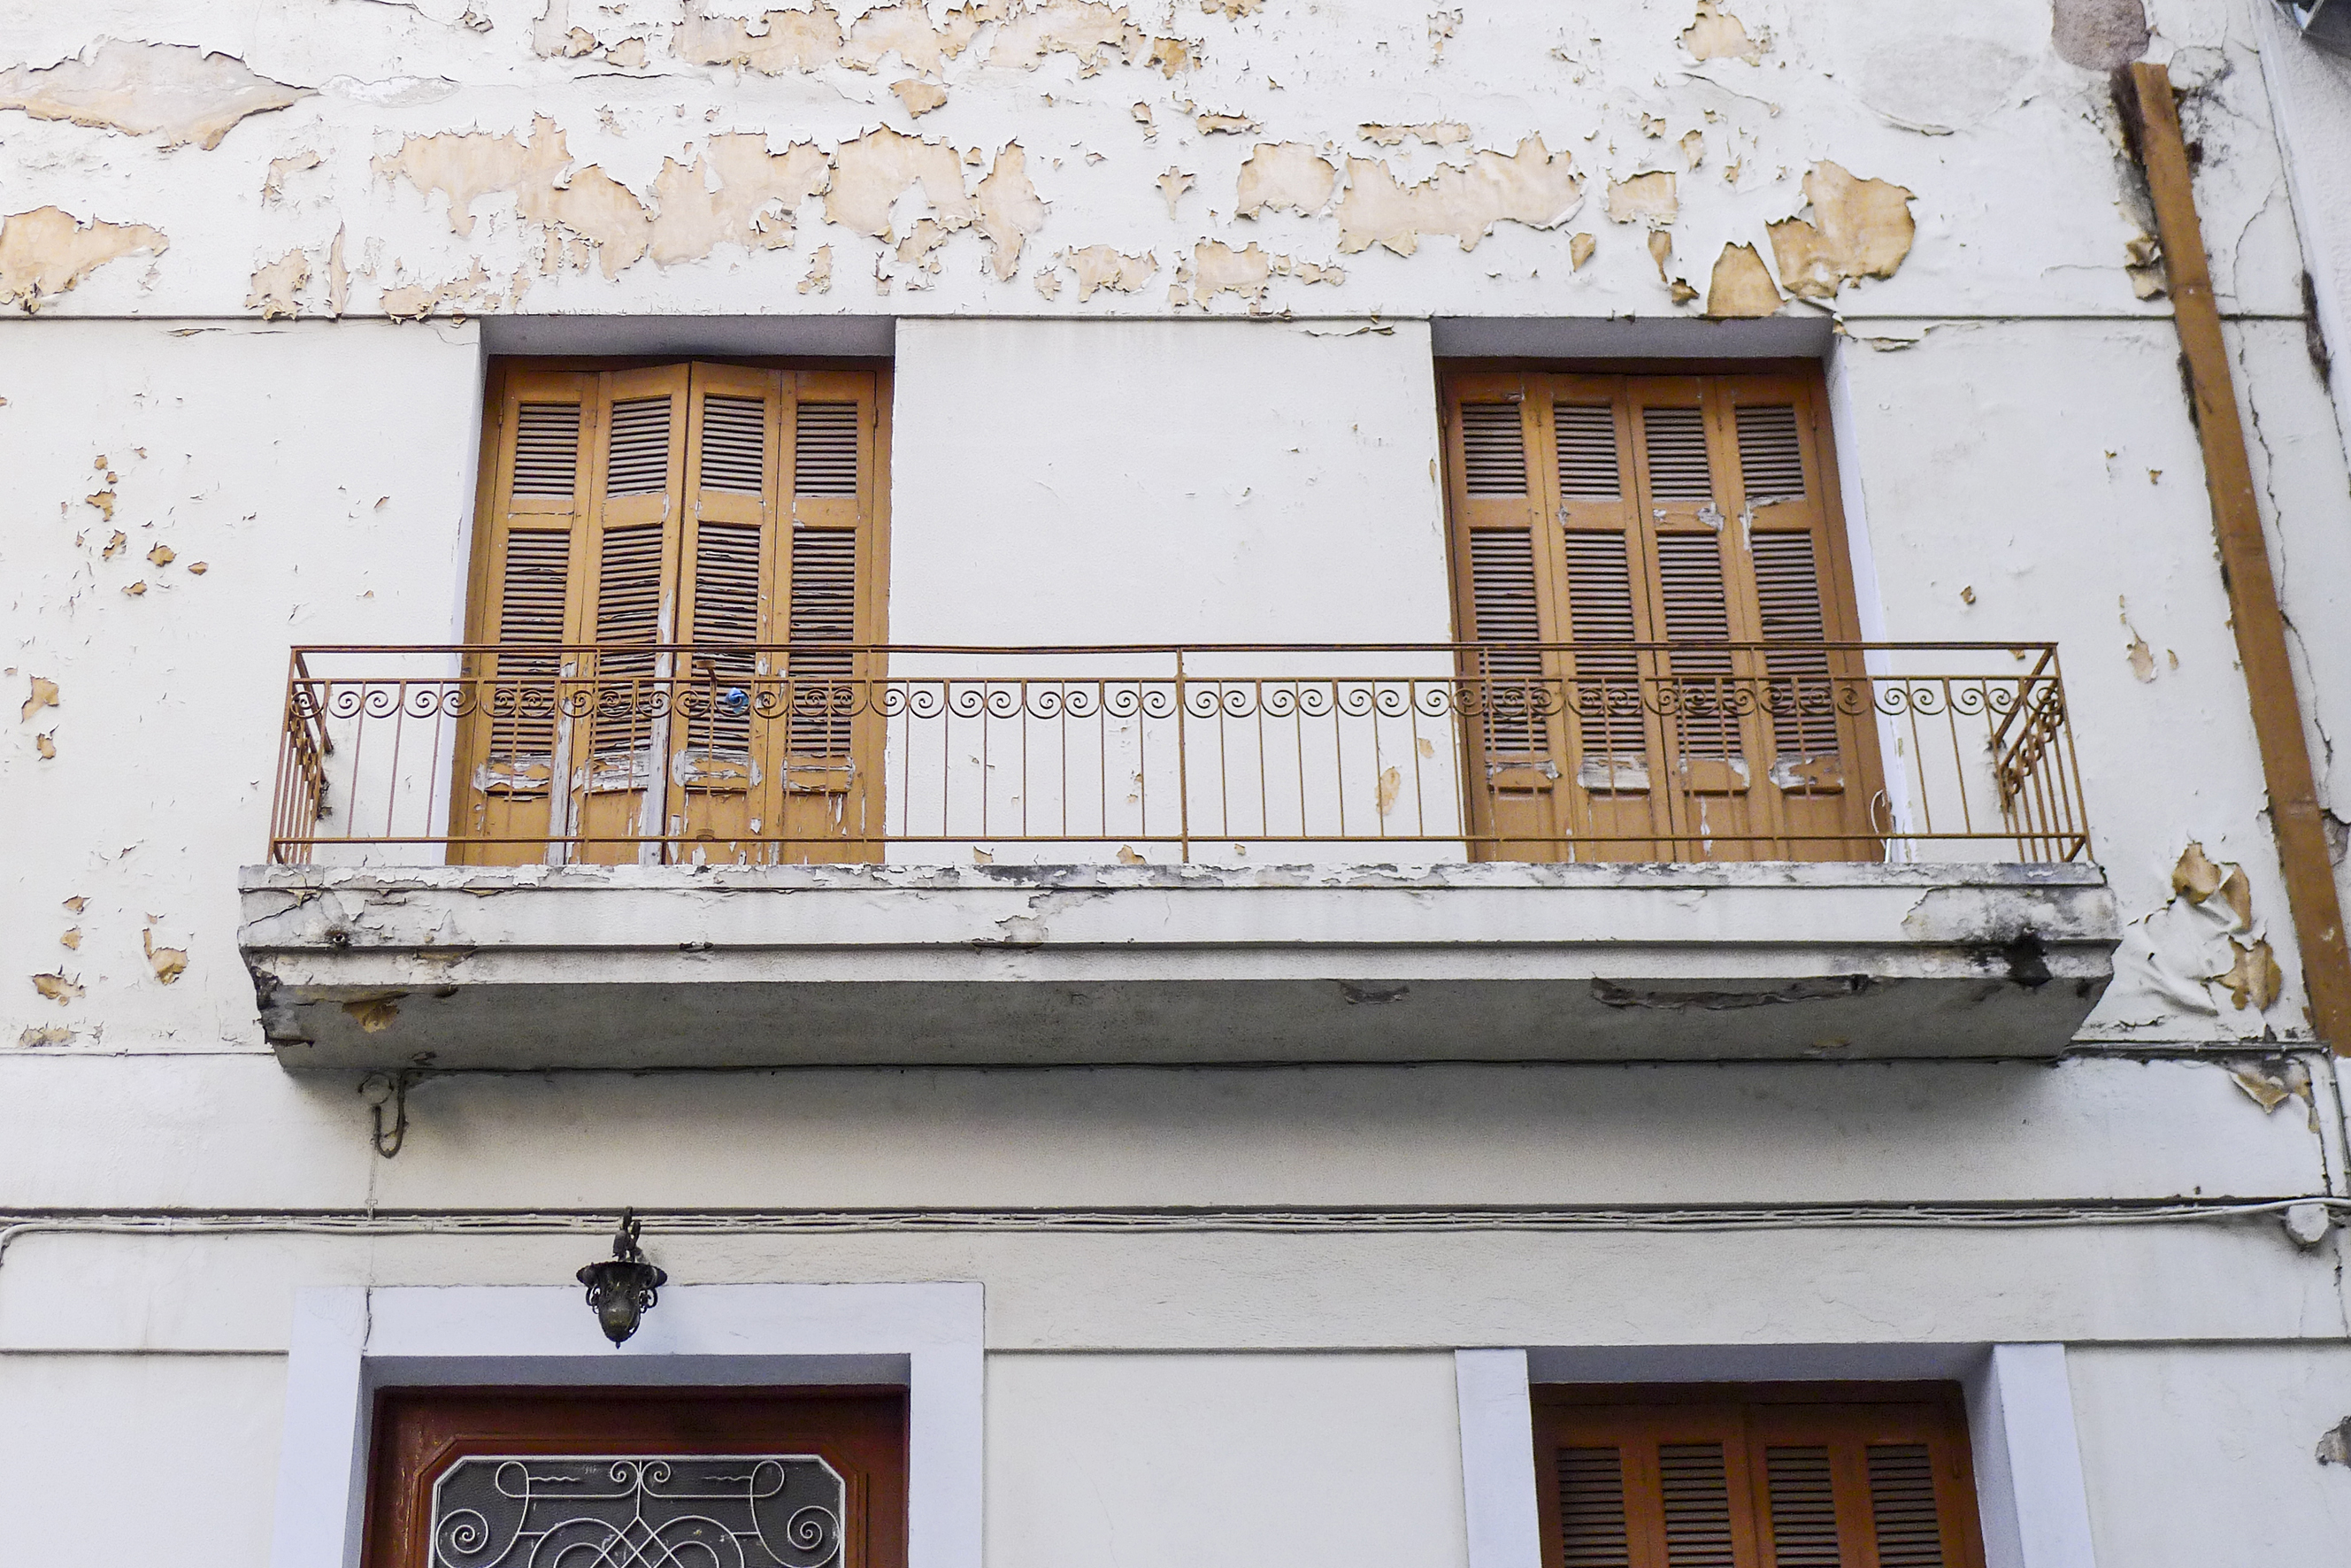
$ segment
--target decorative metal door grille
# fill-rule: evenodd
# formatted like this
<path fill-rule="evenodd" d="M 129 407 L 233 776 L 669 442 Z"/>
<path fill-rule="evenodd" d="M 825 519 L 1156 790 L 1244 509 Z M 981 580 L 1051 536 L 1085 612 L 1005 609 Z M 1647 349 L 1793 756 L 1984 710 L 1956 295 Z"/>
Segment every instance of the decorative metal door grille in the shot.
<path fill-rule="evenodd" d="M 827 1568 L 840 1561 L 846 1484 L 823 1458 L 810 1455 L 573 1457 L 487 1455 L 461 1458 L 434 1482 L 431 1521 L 432 1568 Z"/>

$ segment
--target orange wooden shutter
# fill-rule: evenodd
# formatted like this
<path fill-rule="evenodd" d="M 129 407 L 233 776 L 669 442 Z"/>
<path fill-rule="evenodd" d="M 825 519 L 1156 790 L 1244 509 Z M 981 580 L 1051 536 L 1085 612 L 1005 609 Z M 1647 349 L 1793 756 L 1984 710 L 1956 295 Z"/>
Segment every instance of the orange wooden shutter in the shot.
<path fill-rule="evenodd" d="M 560 779 L 568 764 L 560 723 L 560 646 L 577 634 L 573 596 L 590 487 L 585 462 L 594 421 L 595 377 L 584 374 L 531 370 L 502 375 L 493 382 L 485 437 L 482 531 L 472 591 L 472 643 L 496 644 L 496 653 L 467 661 L 465 708 L 455 765 L 452 834 L 476 841 L 461 858 L 477 862 L 515 863 L 538 861 L 559 814 Z"/>
<path fill-rule="evenodd" d="M 1963 1414 L 1955 1388 L 1837 1385 L 1813 1387 L 1538 1390 L 1536 1437 L 1545 1568 L 1980 1568 L 1981 1554 Z"/>

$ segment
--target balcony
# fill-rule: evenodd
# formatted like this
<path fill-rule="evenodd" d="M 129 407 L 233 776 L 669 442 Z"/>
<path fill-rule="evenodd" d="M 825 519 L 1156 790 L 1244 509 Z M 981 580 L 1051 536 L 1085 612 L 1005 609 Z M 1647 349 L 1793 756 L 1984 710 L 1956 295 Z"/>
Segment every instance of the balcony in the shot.
<path fill-rule="evenodd" d="M 2061 1051 L 2109 978 L 2116 921 L 2089 841 L 2055 650 L 2043 645 L 1777 643 L 994 648 L 795 646 L 303 648 L 293 654 L 266 864 L 247 870 L 243 943 L 272 1040 L 289 1066 L 757 1065 L 810 1061 L 1064 1061 L 2046 1055 Z"/>

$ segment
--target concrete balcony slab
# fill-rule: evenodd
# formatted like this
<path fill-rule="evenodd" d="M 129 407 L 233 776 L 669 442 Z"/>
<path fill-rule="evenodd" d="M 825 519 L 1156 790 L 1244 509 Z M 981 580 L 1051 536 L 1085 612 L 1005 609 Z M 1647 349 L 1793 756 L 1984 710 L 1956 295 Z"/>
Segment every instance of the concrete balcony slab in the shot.
<path fill-rule="evenodd" d="M 621 1069 L 838 1064 L 1000 1064 L 2053 1057 L 2063 1051 L 2110 979 L 2119 922 L 2102 873 L 2090 865 L 1774 863 L 1667 865 L 1451 864 L 1427 867 L 977 866 L 248 868 L 239 937 L 272 1045 L 288 1068 Z"/>

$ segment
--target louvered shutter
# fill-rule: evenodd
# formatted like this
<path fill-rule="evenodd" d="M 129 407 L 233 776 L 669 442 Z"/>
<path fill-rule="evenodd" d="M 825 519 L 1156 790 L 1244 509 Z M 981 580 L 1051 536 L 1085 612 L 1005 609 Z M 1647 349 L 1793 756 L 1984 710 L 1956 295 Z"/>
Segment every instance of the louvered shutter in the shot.
<path fill-rule="evenodd" d="M 1847 1402 L 1849 1395 L 1807 1397 L 1801 1385 L 1778 1385 L 1754 1395 L 1660 1389 L 1651 1398 L 1633 1390 L 1537 1391 L 1536 1419 L 1544 1568 L 1982 1568 L 1962 1406 L 1955 1388 L 1892 1385 L 1884 1399 Z"/>
<path fill-rule="evenodd" d="M 686 713 L 685 762 L 676 772 L 687 786 L 747 789 L 766 768 L 755 766 L 754 713 L 760 702 L 762 666 L 758 645 L 778 639 L 768 622 L 775 531 L 780 391 L 776 372 L 697 363 L 691 381 L 690 504 L 681 582 L 685 601 L 682 617 L 690 648 L 679 699 Z M 748 832 L 748 806 L 733 832 Z"/>
<path fill-rule="evenodd" d="M 596 397 L 593 375 L 540 371 L 505 374 L 494 379 L 484 424 L 480 525 L 470 592 L 469 642 L 487 646 L 465 657 L 453 755 L 453 834 L 474 841 L 455 853 L 458 860 L 506 863 L 538 860 L 559 816 L 558 781 L 567 767 L 561 646 L 577 636 L 576 591 L 590 487 L 587 462 Z"/>
<path fill-rule="evenodd" d="M 1771 651 L 1765 655 L 1766 695 L 1772 737 L 1771 779 L 1782 789 L 1812 794 L 1842 788 L 1844 740 L 1834 661 L 1816 645 L 1851 633 L 1830 611 L 1837 597 L 1831 578 L 1825 513 L 1806 459 L 1803 412 L 1794 401 L 1743 401 L 1750 393 L 1735 390 L 1733 413 L 1741 507 L 1752 571 L 1757 637 L 1767 643 L 1814 643 L 1813 650 Z"/>
<path fill-rule="evenodd" d="M 1523 396 L 1513 387 L 1507 395 L 1464 398 L 1457 406 L 1460 481 L 1468 526 L 1463 532 L 1468 577 L 1463 628 L 1466 638 L 1480 645 L 1476 655 L 1470 706 L 1482 714 L 1489 766 L 1547 761 L 1552 743 L 1545 660 L 1538 645 L 1546 640 L 1534 496 L 1531 492 Z"/>
<path fill-rule="evenodd" d="M 789 609 L 791 695 L 788 747 L 797 763 L 847 768 L 852 748 L 852 719 L 860 703 L 854 648 L 859 640 L 862 537 L 861 509 L 870 451 L 868 412 L 861 399 L 836 395 L 843 388 L 805 386 L 794 410 L 791 476 L 793 520 Z"/>
<path fill-rule="evenodd" d="M 1647 728 L 1638 655 L 1626 645 L 1642 640 L 1646 630 L 1637 591 L 1639 549 L 1620 426 L 1620 399 L 1554 398 L 1550 406 L 1558 499 L 1556 510 L 1569 632 L 1577 646 L 1570 661 L 1575 679 L 1574 705 L 1580 722 L 1577 782 L 1589 790 L 1644 790 L 1648 788 Z"/>

